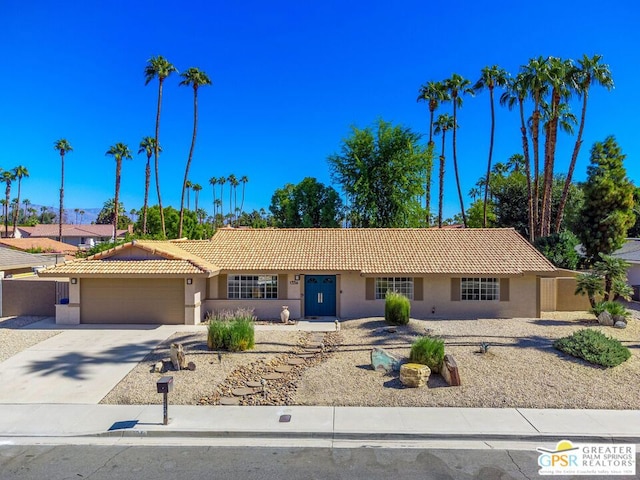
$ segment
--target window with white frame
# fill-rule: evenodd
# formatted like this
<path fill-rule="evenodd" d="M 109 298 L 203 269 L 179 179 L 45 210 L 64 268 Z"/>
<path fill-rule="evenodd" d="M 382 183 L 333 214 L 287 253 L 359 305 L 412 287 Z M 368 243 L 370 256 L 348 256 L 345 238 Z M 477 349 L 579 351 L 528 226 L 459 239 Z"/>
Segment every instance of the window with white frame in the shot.
<path fill-rule="evenodd" d="M 499 280 L 496 278 L 461 278 L 461 300 L 479 301 L 488 300 L 499 300 Z"/>
<path fill-rule="evenodd" d="M 277 299 L 277 275 L 229 275 L 227 281 L 229 299 Z"/>
<path fill-rule="evenodd" d="M 375 283 L 375 299 L 384 299 L 388 290 L 402 294 L 408 298 L 413 300 L 414 282 L 412 277 L 377 277 Z"/>

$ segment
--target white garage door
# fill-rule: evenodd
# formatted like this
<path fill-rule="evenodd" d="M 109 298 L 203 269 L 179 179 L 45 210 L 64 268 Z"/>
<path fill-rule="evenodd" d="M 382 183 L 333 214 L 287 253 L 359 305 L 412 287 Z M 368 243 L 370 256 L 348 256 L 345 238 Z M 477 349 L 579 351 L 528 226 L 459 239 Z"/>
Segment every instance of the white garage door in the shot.
<path fill-rule="evenodd" d="M 184 324 L 184 292 L 183 279 L 81 279 L 81 323 L 94 324 L 99 323 L 122 324 Z"/>

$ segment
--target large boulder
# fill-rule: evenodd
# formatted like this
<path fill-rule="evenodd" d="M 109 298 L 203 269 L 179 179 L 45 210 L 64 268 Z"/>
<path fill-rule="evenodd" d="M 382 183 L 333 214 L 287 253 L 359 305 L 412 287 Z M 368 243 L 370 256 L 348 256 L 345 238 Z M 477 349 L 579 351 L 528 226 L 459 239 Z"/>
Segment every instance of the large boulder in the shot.
<path fill-rule="evenodd" d="M 425 386 L 427 382 L 431 372 L 428 366 L 414 363 L 402 364 L 400 368 L 400 380 L 403 385 L 413 388 L 417 388 Z"/>
<path fill-rule="evenodd" d="M 613 326 L 616 328 L 623 329 L 627 327 L 627 323 L 624 321 L 616 321 Z"/>
<path fill-rule="evenodd" d="M 441 368 L 441 374 L 447 383 L 451 386 L 460 386 L 461 382 L 457 364 L 453 356 L 449 354 L 445 354 L 443 362 Z"/>
<path fill-rule="evenodd" d="M 397 357 L 392 354 L 381 348 L 375 347 L 371 352 L 371 364 L 374 370 L 379 371 L 383 371 L 388 373 L 399 370 L 400 366 L 400 361 Z"/>
<path fill-rule="evenodd" d="M 603 311 L 603 312 L 599 314 L 597 318 L 600 325 L 607 326 L 612 326 L 614 325 L 614 321 L 612 315 L 607 311 Z"/>

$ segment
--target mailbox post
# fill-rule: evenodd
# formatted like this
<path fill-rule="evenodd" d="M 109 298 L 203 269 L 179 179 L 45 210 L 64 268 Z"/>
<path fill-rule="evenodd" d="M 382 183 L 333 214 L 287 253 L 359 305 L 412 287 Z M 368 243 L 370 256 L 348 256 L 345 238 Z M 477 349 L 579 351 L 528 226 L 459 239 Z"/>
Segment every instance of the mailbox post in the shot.
<path fill-rule="evenodd" d="M 168 425 L 168 393 L 173 390 L 173 376 L 162 376 L 157 382 L 157 392 L 163 394 L 163 425 Z"/>

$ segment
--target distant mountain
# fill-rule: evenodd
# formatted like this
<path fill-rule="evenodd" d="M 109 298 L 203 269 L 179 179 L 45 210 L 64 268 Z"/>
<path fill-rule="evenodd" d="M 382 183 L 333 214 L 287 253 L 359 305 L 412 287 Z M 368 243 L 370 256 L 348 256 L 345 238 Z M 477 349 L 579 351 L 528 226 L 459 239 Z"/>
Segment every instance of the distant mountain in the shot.
<path fill-rule="evenodd" d="M 77 214 L 76 216 L 75 208 L 65 208 L 64 212 L 66 219 L 65 223 L 72 224 L 90 224 L 95 222 L 102 208 L 78 208 L 84 211 L 84 215 Z M 32 204 L 31 207 L 35 209 L 39 215 L 43 206 Z M 46 206 L 48 210 L 58 214 L 58 208 L 49 206 Z"/>

